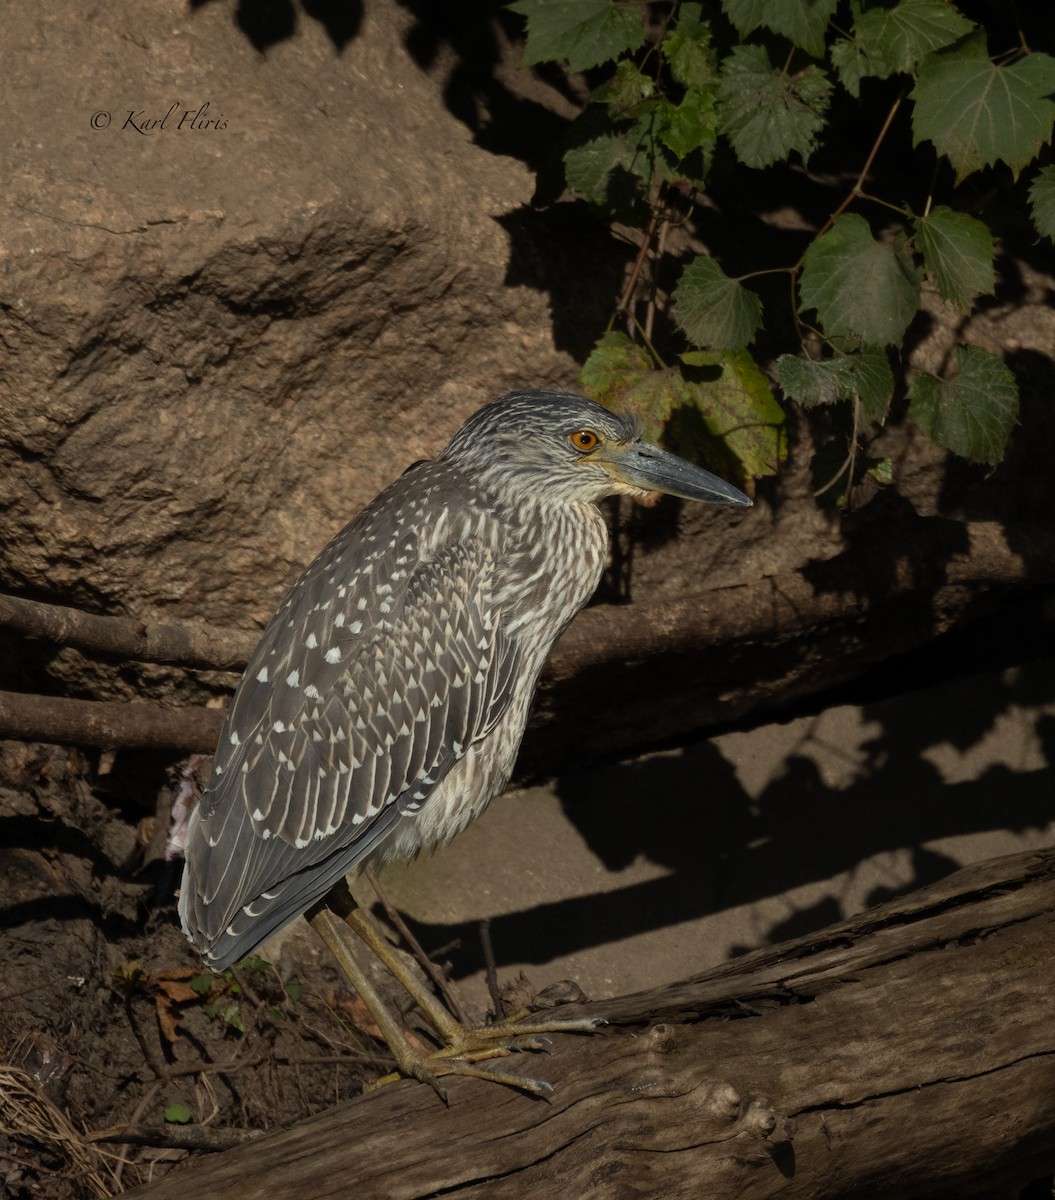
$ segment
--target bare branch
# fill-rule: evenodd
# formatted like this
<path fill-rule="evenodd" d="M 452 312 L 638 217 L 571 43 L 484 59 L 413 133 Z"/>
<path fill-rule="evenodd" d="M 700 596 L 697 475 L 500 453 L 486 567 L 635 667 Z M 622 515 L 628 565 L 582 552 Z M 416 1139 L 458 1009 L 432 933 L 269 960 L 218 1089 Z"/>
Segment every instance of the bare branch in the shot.
<path fill-rule="evenodd" d="M 215 747 L 224 715 L 224 710 L 203 708 L 171 708 L 144 702 L 98 702 L 6 692 L 0 692 L 0 738 L 102 748 L 155 749 L 211 753 Z"/>
<path fill-rule="evenodd" d="M 598 606 L 581 613 L 555 648 L 543 674 L 540 698 L 526 738 L 524 760 L 536 773 L 551 770 L 564 759 L 572 743 L 579 762 L 620 753 L 842 683 L 893 654 L 902 653 L 995 605 L 1010 589 L 1055 583 L 1055 531 L 1046 526 L 1018 527 L 1009 532 L 994 523 L 921 522 L 910 540 L 902 530 L 875 529 L 859 548 L 792 574 L 650 605 Z M 0 692 L 0 737 L 102 747 L 158 748 L 211 753 L 224 717 L 220 710 L 165 707 L 146 703 L 94 702 Z M 120 648 L 154 660 L 223 668 L 244 667 L 253 643 L 251 635 L 189 626 L 147 626 L 121 618 L 97 617 L 35 603 L 16 618 L 33 637 L 60 636 L 83 649 Z M 6 597 L 0 601 L 0 621 L 15 609 Z M 595 715 L 588 728 L 578 719 L 583 710 Z M 204 661 L 211 645 L 218 657 Z M 659 694 L 669 703 L 653 704 Z"/>
<path fill-rule="evenodd" d="M 260 634 L 193 624 L 154 624 L 130 618 L 97 615 L 71 608 L 2 595 L 0 599 L 0 625 L 26 636 L 124 659 L 220 670 L 239 670 L 243 668 Z"/>

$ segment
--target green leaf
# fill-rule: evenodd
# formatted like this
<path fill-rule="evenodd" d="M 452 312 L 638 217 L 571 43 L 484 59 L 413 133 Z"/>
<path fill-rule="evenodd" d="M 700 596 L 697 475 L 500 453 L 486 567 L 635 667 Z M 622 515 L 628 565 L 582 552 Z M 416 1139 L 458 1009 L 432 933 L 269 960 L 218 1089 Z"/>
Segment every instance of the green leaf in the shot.
<path fill-rule="evenodd" d="M 201 973 L 193 976 L 189 981 L 189 985 L 196 994 L 204 996 L 208 994 L 212 987 L 215 977 L 210 974 Z"/>
<path fill-rule="evenodd" d="M 898 343 L 919 307 L 920 285 L 919 275 L 902 243 L 887 245 L 876 242 L 866 221 L 857 214 L 843 214 L 837 218 L 830 230 L 811 244 L 804 257 L 800 286 L 802 307 L 816 309 L 825 332 L 832 336 L 846 336 L 877 346 Z"/>
<path fill-rule="evenodd" d="M 915 102 L 912 121 L 914 144 L 930 140 L 938 153 L 950 159 L 959 180 L 975 171 L 998 162 L 1006 163 L 1016 177 L 1050 139 L 1055 121 L 1055 104 L 1048 97 L 1055 88 L 1055 58 L 1038 53 L 1000 67 L 979 54 L 978 39 L 972 39 L 954 50 L 936 53 L 923 61 L 912 97 Z"/>
<path fill-rule="evenodd" d="M 165 1107 L 164 1114 L 164 1119 L 167 1123 L 178 1124 L 186 1124 L 190 1122 L 192 1114 L 189 1109 L 185 1104 L 178 1102 L 174 1102 Z"/>
<path fill-rule="evenodd" d="M 684 159 L 695 150 L 703 151 L 705 167 L 709 162 L 717 139 L 714 95 L 705 90 L 692 89 L 687 91 L 680 104 L 675 107 L 667 102 L 661 108 L 661 119 L 657 124 L 657 135 L 679 160 Z"/>
<path fill-rule="evenodd" d="M 1029 193 L 1032 208 L 1034 224 L 1041 235 L 1055 240 L 1055 166 L 1046 166 L 1038 172 L 1031 185 Z"/>
<path fill-rule="evenodd" d="M 651 78 L 643 74 L 631 60 L 625 59 L 618 63 L 614 77 L 610 82 L 605 93 L 605 99 L 609 113 L 615 119 L 633 112 L 641 102 L 651 97 L 654 91 L 654 84 Z"/>
<path fill-rule="evenodd" d="M 889 458 L 885 457 L 877 460 L 873 460 L 867 472 L 877 483 L 885 486 L 892 483 L 895 475 L 893 461 Z"/>
<path fill-rule="evenodd" d="M 670 423 L 673 444 L 680 449 L 691 448 L 694 424 L 700 420 L 710 437 L 719 439 L 735 458 L 739 474 L 745 478 L 758 478 L 775 474 L 787 451 L 785 415 L 766 378 L 746 350 L 721 351 L 691 351 L 680 356 L 686 367 L 684 374 L 693 404 L 674 410 Z M 717 378 L 712 378 L 715 367 L 721 372 Z"/>
<path fill-rule="evenodd" d="M 712 44 L 710 25 L 702 19 L 702 7 L 699 3 L 687 3 L 680 5 L 676 27 L 663 39 L 662 48 L 675 82 L 689 89 L 710 89 L 717 80 L 715 56 Z"/>
<path fill-rule="evenodd" d="M 674 320 L 694 345 L 711 349 L 740 349 L 750 344 L 762 323 L 762 305 L 757 295 L 724 274 L 714 259 L 698 255 L 684 270 L 672 295 Z"/>
<path fill-rule="evenodd" d="M 882 424 L 886 419 L 894 390 L 894 377 L 885 348 L 865 347 L 860 354 L 853 357 L 855 386 L 863 417 L 866 421 Z"/>
<path fill-rule="evenodd" d="M 722 8 L 743 38 L 761 25 L 784 37 L 818 59 L 824 55 L 824 43 L 827 26 L 837 6 L 837 0 L 722 0 Z"/>
<path fill-rule="evenodd" d="M 863 78 L 882 75 L 886 69 L 885 63 L 871 58 L 856 39 L 842 39 L 835 40 L 830 51 L 831 61 L 843 86 L 855 98 L 860 97 L 860 83 Z"/>
<path fill-rule="evenodd" d="M 297 981 L 290 981 L 285 988 L 285 993 L 289 1000 L 293 1002 L 297 1002 L 302 998 L 304 989 L 303 985 Z"/>
<path fill-rule="evenodd" d="M 940 294 L 964 312 L 970 309 L 973 298 L 979 294 L 991 294 L 995 288 L 995 278 L 993 266 L 994 238 L 988 227 L 977 219 L 938 205 L 926 216 L 915 219 L 916 243 L 922 255 L 927 272 L 932 276 Z"/>
<path fill-rule="evenodd" d="M 601 106 L 594 105 L 589 107 L 571 131 L 571 137 L 585 139 L 569 147 L 564 154 L 565 176 L 569 188 L 585 197 L 589 202 L 605 208 L 617 208 L 620 197 L 613 185 L 612 175 L 618 171 L 629 172 L 635 149 L 630 143 L 625 132 L 616 131 Z"/>
<path fill-rule="evenodd" d="M 958 373 L 951 381 L 944 381 L 928 374 L 921 374 L 908 389 L 909 415 L 934 442 L 973 462 L 995 465 L 1002 460 L 1009 436 L 1018 419 L 1019 401 L 1016 381 L 1011 371 L 998 357 L 976 346 L 955 347 L 955 357 Z"/>
<path fill-rule="evenodd" d="M 792 78 L 783 71 L 772 68 L 766 48 L 754 45 L 742 45 L 734 48 L 724 61 L 718 91 L 718 127 L 729 139 L 738 159 L 748 167 L 761 168 L 785 159 L 795 150 L 806 160 L 815 148 L 818 134 L 823 126 L 831 86 L 822 73 L 812 67 Z"/>
<path fill-rule="evenodd" d="M 240 1005 L 237 1003 L 232 1003 L 223 1008 L 220 1015 L 225 1025 L 238 1031 L 244 1034 L 245 1030 L 244 1020 Z"/>
<path fill-rule="evenodd" d="M 647 352 L 620 332 L 609 332 L 600 339 L 581 371 L 580 382 L 588 394 L 609 407 L 630 409 L 641 419 L 646 440 L 664 443 L 693 460 L 705 462 L 714 470 L 745 478 L 773 474 L 785 455 L 784 415 L 766 380 L 746 352 L 691 352 L 683 356 L 685 369 L 656 368 Z"/>
<path fill-rule="evenodd" d="M 589 396 L 613 411 L 625 405 L 625 396 L 635 385 L 639 378 L 655 369 L 653 361 L 647 350 L 633 341 L 622 332 L 608 330 L 597 342 L 580 371 L 579 381 Z M 662 425 L 654 428 L 647 425 L 642 429 L 646 440 L 655 440 Z"/>
<path fill-rule="evenodd" d="M 787 354 L 780 356 L 776 363 L 779 384 L 786 394 L 806 408 L 849 400 L 859 400 L 862 414 L 867 421 L 881 422 L 885 419 L 893 392 L 894 380 L 885 349 L 867 348 L 859 354 L 838 356 L 820 361 L 813 361 Z"/>
<path fill-rule="evenodd" d="M 579 72 L 602 64 L 639 48 L 646 41 L 642 12 L 629 5 L 609 0 L 515 0 L 507 7 L 527 19 L 527 37 L 523 60 L 525 66 L 547 61 L 565 62 L 570 72 Z"/>
<path fill-rule="evenodd" d="M 863 53 L 877 69 L 868 72 L 882 78 L 895 73 L 912 73 L 925 56 L 950 45 L 971 32 L 975 25 L 944 0 L 903 0 L 893 7 L 875 6 L 861 13 L 859 4 L 855 5 L 854 35 Z"/>

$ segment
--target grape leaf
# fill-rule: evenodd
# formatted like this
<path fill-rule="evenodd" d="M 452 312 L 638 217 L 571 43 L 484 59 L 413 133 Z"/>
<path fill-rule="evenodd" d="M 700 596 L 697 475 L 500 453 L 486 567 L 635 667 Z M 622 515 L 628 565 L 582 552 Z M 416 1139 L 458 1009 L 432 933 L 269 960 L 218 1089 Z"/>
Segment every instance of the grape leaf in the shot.
<path fill-rule="evenodd" d="M 662 120 L 658 122 L 657 135 L 680 161 L 695 150 L 703 150 L 705 163 L 713 151 L 717 136 L 713 94 L 703 89 L 689 89 L 677 107 L 666 102 L 667 108 L 661 106 Z"/>
<path fill-rule="evenodd" d="M 1016 177 L 1050 139 L 1055 118 L 1055 103 L 1047 97 L 1055 90 L 1055 58 L 1038 52 L 1001 67 L 979 53 L 979 39 L 970 39 L 963 46 L 933 54 L 923 61 L 912 96 L 915 103 L 912 120 L 914 145 L 930 140 L 938 153 L 950 159 L 959 181 L 973 172 L 998 161 L 1006 163 Z"/>
<path fill-rule="evenodd" d="M 831 86 L 822 72 L 811 67 L 792 78 L 783 71 L 773 68 L 765 47 L 753 45 L 742 45 L 734 48 L 724 61 L 718 91 L 719 130 L 729 138 L 737 158 L 748 167 L 761 168 L 786 158 L 795 150 L 806 160 L 815 148 L 818 134 L 823 127 Z"/>
<path fill-rule="evenodd" d="M 711 43 L 710 24 L 702 19 L 702 7 L 699 3 L 685 2 L 679 7 L 677 26 L 663 39 L 662 48 L 670 68 L 671 74 L 676 82 L 689 89 L 699 89 L 710 88 L 716 81 L 717 76 L 714 52 Z"/>
<path fill-rule="evenodd" d="M 610 115 L 614 120 L 633 111 L 641 102 L 652 96 L 654 89 L 653 80 L 642 73 L 630 59 L 624 59 L 618 63 L 615 74 L 605 90 L 604 97 Z"/>
<path fill-rule="evenodd" d="M 863 78 L 871 76 L 884 76 L 888 73 L 884 61 L 870 56 L 857 39 L 839 38 L 833 44 L 830 51 L 831 61 L 844 88 L 856 98 L 860 96 L 860 83 Z"/>
<path fill-rule="evenodd" d="M 745 36 L 761 25 L 784 37 L 817 59 L 823 57 L 826 28 L 837 6 L 837 0 L 722 0 L 722 8 L 741 36 Z"/>
<path fill-rule="evenodd" d="M 932 276 L 940 294 L 964 312 L 970 309 L 973 298 L 979 294 L 991 294 L 996 286 L 993 266 L 994 238 L 988 227 L 980 221 L 963 213 L 956 212 L 945 206 L 937 206 L 926 216 L 915 219 L 916 244 L 922 254 L 926 271 Z"/>
<path fill-rule="evenodd" d="M 547 61 L 565 62 L 571 72 L 583 71 L 602 64 L 639 48 L 646 40 L 642 12 L 629 5 L 609 0 L 515 0 L 507 7 L 527 19 L 527 36 L 523 59 L 525 66 Z"/>
<path fill-rule="evenodd" d="M 911 73 L 926 55 L 948 46 L 970 33 L 975 25 L 944 0 L 902 0 L 892 8 L 877 6 L 862 12 L 859 4 L 855 4 L 854 34 L 863 54 L 878 68 L 869 72 L 883 78 L 895 73 Z"/>
<path fill-rule="evenodd" d="M 766 378 L 746 350 L 692 351 L 683 354 L 683 404 L 672 412 L 669 424 L 672 443 L 679 449 L 692 451 L 694 426 L 700 419 L 710 437 L 718 439 L 735 459 L 737 471 L 743 478 L 759 478 L 774 474 L 787 452 L 785 415 Z"/>
<path fill-rule="evenodd" d="M 779 356 L 776 363 L 779 384 L 786 394 L 806 408 L 854 399 L 860 401 L 862 414 L 867 421 L 882 423 L 885 419 L 893 392 L 894 380 L 885 349 L 867 347 L 859 354 L 838 356 L 818 362 L 787 354 Z"/>
<path fill-rule="evenodd" d="M 762 305 L 757 295 L 724 274 L 715 259 L 698 255 L 684 270 L 672 295 L 674 320 L 694 345 L 711 349 L 740 349 L 750 344 L 762 323 Z"/>
<path fill-rule="evenodd" d="M 663 443 L 693 460 L 706 462 L 713 470 L 744 478 L 773 474 L 786 453 L 785 417 L 766 380 L 746 352 L 691 352 L 683 356 L 684 369 L 656 368 L 647 352 L 620 332 L 603 334 L 581 370 L 580 381 L 587 394 L 612 409 L 630 409 L 641 419 L 644 439 Z"/>
<path fill-rule="evenodd" d="M 1033 213 L 1033 219 L 1039 233 L 1055 241 L 1055 166 L 1046 166 L 1038 172 L 1031 185 L 1029 195 Z"/>
<path fill-rule="evenodd" d="M 564 154 L 565 173 L 568 186 L 585 197 L 589 202 L 604 207 L 613 207 L 610 189 L 611 176 L 617 168 L 629 169 L 633 151 L 625 135 L 613 131 L 596 135 L 579 145 L 569 147 Z"/>
<path fill-rule="evenodd" d="M 898 343 L 918 308 L 920 289 L 919 274 L 902 244 L 884 245 L 875 241 L 867 222 L 857 214 L 841 214 L 829 231 L 811 244 L 804 257 L 800 285 L 803 308 L 815 308 L 825 332 L 830 335 L 845 335 L 876 346 Z"/>
<path fill-rule="evenodd" d="M 944 381 L 928 374 L 921 374 L 908 389 L 909 415 L 934 442 L 973 462 L 995 465 L 1002 460 L 1009 436 L 1018 419 L 1019 401 L 1016 381 L 1011 371 L 998 357 L 976 346 L 959 346 L 954 349 L 958 374 L 951 381 Z"/>

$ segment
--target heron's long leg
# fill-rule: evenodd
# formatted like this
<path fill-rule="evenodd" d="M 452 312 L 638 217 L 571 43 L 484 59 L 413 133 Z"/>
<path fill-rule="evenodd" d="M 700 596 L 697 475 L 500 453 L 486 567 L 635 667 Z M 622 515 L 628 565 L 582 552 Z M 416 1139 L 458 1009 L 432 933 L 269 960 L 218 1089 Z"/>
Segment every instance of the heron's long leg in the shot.
<path fill-rule="evenodd" d="M 411 1045 L 402 1028 L 357 962 L 348 943 L 349 929 L 347 923 L 325 906 L 317 906 L 310 918 L 311 924 L 327 946 L 366 1006 L 394 1057 L 401 1075 L 414 1078 L 431 1086 L 445 1103 L 450 1103 L 447 1093 L 439 1081 L 440 1075 L 460 1075 L 480 1078 L 542 1095 L 552 1091 L 551 1085 L 527 1077 L 489 1070 L 474 1065 L 473 1060 L 444 1057 L 443 1051 L 436 1055 L 423 1055 Z"/>
<path fill-rule="evenodd" d="M 482 1068 L 474 1064 L 518 1050 L 542 1049 L 546 1044 L 545 1034 L 553 1032 L 589 1032 L 604 1023 L 598 1019 L 514 1021 L 468 1030 L 451 1015 L 429 989 L 424 980 L 400 956 L 369 917 L 355 902 L 346 886 L 338 885 L 308 914 L 312 925 L 323 939 L 367 1007 L 395 1059 L 400 1073 L 429 1083 L 446 1102 L 446 1093 L 438 1081 L 439 1076 L 457 1074 L 487 1079 L 543 1096 L 553 1089 L 548 1083 L 524 1076 Z M 357 963 L 347 939 L 353 932 L 386 968 L 420 1008 L 445 1044 L 444 1048 L 430 1055 L 423 1055 L 410 1044 L 401 1025 Z"/>
<path fill-rule="evenodd" d="M 468 1029 L 455 1020 L 427 989 L 422 987 L 422 982 L 400 957 L 366 912 L 357 907 L 343 916 L 346 922 L 412 997 L 453 1053 L 484 1048 L 477 1044 L 482 1041 L 494 1043 L 511 1037 L 519 1038 L 556 1032 L 593 1032 L 603 1022 L 596 1018 L 562 1019 L 515 1019 Z M 520 1048 L 534 1048 L 523 1044 Z"/>
<path fill-rule="evenodd" d="M 363 876 L 367 879 L 383 907 L 388 918 L 400 936 L 413 953 L 431 980 L 443 997 L 450 1011 L 460 1023 L 466 1023 L 467 1019 L 454 986 L 446 979 L 442 971 L 428 956 L 387 895 L 373 867 L 369 863 L 362 869 Z"/>

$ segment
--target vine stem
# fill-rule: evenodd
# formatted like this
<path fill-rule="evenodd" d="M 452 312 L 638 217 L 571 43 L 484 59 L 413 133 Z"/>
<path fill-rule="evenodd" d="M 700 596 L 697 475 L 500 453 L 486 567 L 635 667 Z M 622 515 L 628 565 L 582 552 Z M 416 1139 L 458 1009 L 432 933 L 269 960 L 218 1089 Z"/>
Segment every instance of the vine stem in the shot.
<path fill-rule="evenodd" d="M 839 469 L 827 483 L 813 493 L 814 498 L 818 498 L 833 487 L 843 475 L 849 472 L 847 483 L 847 502 L 849 506 L 850 490 L 853 480 L 853 469 L 856 457 L 861 405 L 859 397 L 855 397 L 853 407 L 853 427 L 847 455 Z"/>
<path fill-rule="evenodd" d="M 646 259 L 660 221 L 662 210 L 661 206 L 657 203 L 653 210 L 640 247 L 623 292 L 616 307 L 615 315 L 628 312 L 629 303 L 642 268 Z"/>
<path fill-rule="evenodd" d="M 857 177 L 848 193 L 826 221 L 813 240 L 819 240 L 833 225 L 837 219 L 855 199 L 865 196 L 862 186 L 869 173 L 880 148 L 888 133 L 906 93 L 904 89 L 892 105 Z M 793 268 L 796 272 L 802 265 L 805 252 Z"/>

